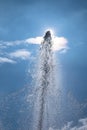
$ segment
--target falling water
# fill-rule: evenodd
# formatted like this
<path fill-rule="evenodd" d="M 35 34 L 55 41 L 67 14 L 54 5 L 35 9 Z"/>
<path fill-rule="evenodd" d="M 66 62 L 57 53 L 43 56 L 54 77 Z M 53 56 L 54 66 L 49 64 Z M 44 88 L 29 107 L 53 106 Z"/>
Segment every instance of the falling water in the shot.
<path fill-rule="evenodd" d="M 74 121 L 80 119 L 79 117 L 81 116 L 81 109 L 83 110 L 82 108 L 82 103 L 81 105 L 73 98 L 72 93 L 65 94 L 64 88 L 62 89 L 60 81 L 61 77 L 59 71 L 60 73 L 60 71 L 59 63 L 56 71 L 56 66 L 54 54 L 52 50 L 53 43 L 51 35 L 48 35 L 44 37 L 40 47 L 39 56 L 39 58 L 37 70 L 38 73 L 33 74 L 33 71 L 32 74 L 33 82 L 35 83 L 35 79 L 37 79 L 37 81 L 35 85 L 35 89 L 33 91 L 31 89 L 31 91 L 30 90 L 30 87 L 26 87 L 24 88 L 20 91 L 12 94 L 0 101 L 0 130 L 10 130 L 8 129 L 17 130 L 67 130 L 67 127 L 69 130 L 74 128 L 77 129 L 77 127 L 70 128 L 72 124 L 68 123 L 66 125 L 66 122 L 74 120 Z M 87 106 L 87 102 L 84 106 L 86 106 L 86 107 L 83 107 L 86 109 Z M 34 112 L 33 109 L 33 100 L 34 102 Z M 32 113 L 34 113 L 33 120 L 32 117 Z M 34 85 L 34 84 L 31 84 L 32 88 Z M 29 95 L 29 90 L 30 92 L 30 93 Z M 32 93 L 31 95 L 31 92 L 32 91 Z M 57 77 L 57 81 L 56 79 Z"/>
<path fill-rule="evenodd" d="M 64 87 L 62 91 L 61 81 L 61 77 L 59 73 L 59 72 L 60 68 L 58 64 L 58 68 L 59 70 L 56 70 L 56 65 L 54 54 L 52 50 L 53 43 L 52 39 L 51 34 L 49 35 L 45 35 L 44 39 L 43 37 L 43 41 L 41 44 L 39 55 L 39 59 L 38 66 L 39 66 L 37 69 L 38 73 L 36 74 L 37 76 L 37 82 L 35 86 L 36 86 L 35 93 L 35 97 L 34 102 L 35 100 L 34 109 L 34 123 L 33 130 L 49 130 L 54 129 L 52 130 L 61 129 L 61 125 L 62 127 L 66 122 L 66 121 L 70 119 L 71 121 L 71 118 L 75 120 L 76 116 L 76 113 L 79 113 L 79 104 L 77 107 L 75 103 L 72 103 L 65 92 Z M 57 74 L 58 71 L 58 76 Z"/>
<path fill-rule="evenodd" d="M 47 37 L 47 39 L 44 38 L 44 39 L 41 45 L 39 59 L 40 59 L 39 62 L 39 66 L 37 78 L 36 90 L 35 103 L 35 109 L 34 118 L 35 122 L 34 126 L 34 130 L 48 130 L 50 122 L 49 119 L 49 106 L 50 108 L 49 104 L 50 104 L 49 98 L 51 98 L 52 88 L 54 87 L 55 83 L 54 66 L 53 56 L 52 47 L 52 43 L 53 45 L 51 37 Z"/>

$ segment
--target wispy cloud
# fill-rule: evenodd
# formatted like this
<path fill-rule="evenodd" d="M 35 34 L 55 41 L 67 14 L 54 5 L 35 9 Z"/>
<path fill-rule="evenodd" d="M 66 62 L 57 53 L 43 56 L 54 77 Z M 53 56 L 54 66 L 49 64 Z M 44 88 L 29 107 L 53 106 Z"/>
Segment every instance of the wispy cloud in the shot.
<path fill-rule="evenodd" d="M 64 50 L 68 49 L 68 44 L 67 46 L 68 40 L 66 38 L 62 37 L 57 37 L 57 36 L 53 38 L 53 48 L 52 46 L 53 51 L 59 51 L 64 49 Z M 25 40 L 25 43 L 28 43 L 31 44 L 29 43 L 34 44 L 41 44 L 42 40 L 43 42 L 43 37 L 37 37 L 33 38 L 30 38 Z"/>
<path fill-rule="evenodd" d="M 0 41 L 0 49 L 5 48 L 10 46 L 14 46 L 22 44 L 25 44 L 25 40 L 16 40 L 14 41 Z"/>
<path fill-rule="evenodd" d="M 0 57 L 0 63 L 13 63 L 11 64 L 17 63 L 15 61 L 6 57 Z"/>
<path fill-rule="evenodd" d="M 83 118 L 85 119 L 79 119 L 78 124 L 76 126 L 72 126 L 73 122 L 68 122 L 63 128 L 59 129 L 48 128 L 50 129 L 48 130 L 87 130 L 87 118 Z"/>
<path fill-rule="evenodd" d="M 3 42 L 4 47 L 7 46 L 13 46 L 23 44 L 21 45 L 25 44 L 23 45 L 36 44 L 41 44 L 42 40 L 43 42 L 43 37 L 39 36 L 38 37 L 25 39 L 26 40 L 20 40 L 12 41 L 8 42 L 10 41 Z M 64 37 L 60 37 L 57 36 L 53 37 L 53 48 L 52 46 L 53 51 L 57 51 L 66 50 L 68 49 L 68 45 L 66 44 L 68 44 L 68 40 Z M 1 42 L 2 42 L 2 41 L 1 40 Z M 2 46 L 1 45 L 1 47 L 2 47 Z"/>
<path fill-rule="evenodd" d="M 41 44 L 41 43 L 43 39 L 43 37 L 42 37 L 38 36 L 40 37 L 30 38 L 26 39 L 25 42 L 26 43 L 28 43 L 31 44 L 29 43 L 34 44 Z"/>
<path fill-rule="evenodd" d="M 21 49 L 17 50 L 9 54 L 10 57 L 13 58 L 19 58 L 23 60 L 29 59 L 31 53 L 25 49 Z"/>
<path fill-rule="evenodd" d="M 87 130 L 87 118 L 83 119 L 81 119 L 78 121 L 78 125 L 73 127 L 70 125 L 72 125 L 72 121 L 71 123 L 69 122 L 66 126 L 65 124 L 64 128 L 61 129 L 64 130 L 68 130 L 66 129 L 73 130 Z"/>

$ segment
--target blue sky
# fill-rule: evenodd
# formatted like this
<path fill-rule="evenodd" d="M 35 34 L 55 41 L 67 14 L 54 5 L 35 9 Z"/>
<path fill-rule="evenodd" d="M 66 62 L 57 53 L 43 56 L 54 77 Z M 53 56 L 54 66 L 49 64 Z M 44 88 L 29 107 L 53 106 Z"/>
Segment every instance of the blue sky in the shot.
<path fill-rule="evenodd" d="M 35 64 L 38 57 L 36 56 L 39 48 L 39 45 L 33 44 L 29 44 L 25 43 L 26 40 L 32 38 L 43 36 L 44 32 L 47 28 L 52 28 L 54 31 L 56 36 L 58 37 L 62 37 L 66 39 L 67 39 L 67 45 L 69 49 L 65 48 L 66 51 L 63 52 L 57 51 L 56 54 L 57 59 L 59 59 L 61 66 L 62 75 L 63 81 L 62 81 L 64 89 L 65 87 L 66 91 L 68 91 L 72 92 L 74 96 L 79 102 L 84 103 L 87 99 L 87 49 L 86 51 L 87 45 L 87 1 L 85 0 L 7 0 L 0 0 L 0 95 L 5 95 L 13 93 L 21 89 L 26 86 L 30 83 L 32 77 L 31 74 L 28 74 L 28 70 L 33 70 L 33 65 Z"/>
<path fill-rule="evenodd" d="M 64 1 L 56 0 L 43 0 L 45 1 L 39 0 L 20 0 L 8 0 L 8 2 L 5 0 L 0 0 L 0 53 L 0 57 L 3 58 L 8 58 L 10 59 L 5 59 L 4 63 L 1 58 L 0 69 L 0 93 L 8 93 L 13 92 L 19 89 L 27 84 L 28 80 L 27 75 L 28 66 L 34 62 L 35 62 L 31 57 L 34 59 L 39 47 L 38 45 L 32 45 L 18 44 L 17 41 L 21 42 L 19 41 L 25 40 L 29 38 L 40 36 L 42 36 L 47 28 L 51 28 L 55 31 L 55 35 L 57 36 L 66 38 L 68 41 L 68 45 L 69 49 L 64 53 L 56 53 L 57 57 L 60 61 L 60 63 L 62 67 L 63 75 L 65 86 L 68 89 L 74 92 L 75 96 L 81 100 L 86 100 L 87 96 L 86 97 L 87 87 L 87 83 L 86 79 L 87 75 L 87 53 L 86 49 L 87 45 L 87 36 L 86 38 L 87 32 L 87 2 L 84 0 L 62 0 Z M 13 54 L 21 50 L 24 54 L 24 55 L 19 54 L 19 58 L 18 56 L 11 56 L 12 52 Z M 6 45 L 11 42 L 13 44 L 11 45 Z"/>
<path fill-rule="evenodd" d="M 65 79 L 67 83 L 68 88 L 70 88 L 74 89 L 75 93 L 76 94 L 77 94 L 75 90 L 78 90 L 78 94 L 82 96 L 82 99 L 86 98 L 85 92 L 87 92 L 87 84 L 86 80 L 87 72 L 87 54 L 86 50 L 87 44 L 86 45 L 87 40 L 87 36 L 86 38 L 87 32 L 87 23 L 86 25 L 87 19 L 87 2 L 84 0 L 62 0 L 64 1 L 56 0 L 43 0 L 45 1 L 39 0 L 20 0 L 8 0 L 8 2 L 5 0 L 0 0 L 0 42 L 1 50 L 0 48 L 1 56 L 2 57 L 8 57 L 9 53 L 12 53 L 21 49 L 25 49 L 25 50 L 30 52 L 33 57 L 37 51 L 37 47 L 33 45 L 24 45 L 22 44 L 16 45 L 16 41 L 24 40 L 33 37 L 42 36 L 47 28 L 53 28 L 55 31 L 56 36 L 62 37 L 61 36 L 65 37 L 68 41 L 68 45 L 70 49 L 65 53 L 63 54 L 57 53 L 60 59 L 61 65 L 62 65 L 64 70 L 63 70 L 66 74 Z M 10 60 L 9 63 L 0 63 L 0 72 L 1 70 L 0 76 L 1 78 L 0 83 L 0 87 L 3 92 L 3 93 L 7 91 L 9 92 L 9 88 L 12 90 L 16 89 L 24 86 L 25 85 L 25 81 L 24 74 L 26 78 L 26 73 L 25 71 L 28 66 L 28 62 L 32 62 L 26 58 L 25 59 L 27 60 L 21 59 L 23 58 L 14 57 L 17 63 L 13 64 L 12 64 Z M 5 42 L 14 42 L 12 46 L 7 46 Z"/>
<path fill-rule="evenodd" d="M 70 49 L 64 54 L 59 54 L 60 60 L 64 66 L 64 69 L 68 75 L 73 71 L 77 72 L 77 80 L 79 80 L 79 77 L 81 83 L 77 82 L 78 83 L 72 86 L 76 86 L 80 92 L 79 88 L 79 84 L 81 85 L 80 89 L 84 92 L 85 88 L 87 90 L 86 85 L 87 87 L 86 78 L 87 74 L 86 73 L 87 67 L 86 57 L 87 59 L 86 49 L 87 45 L 86 43 L 87 39 L 86 36 L 87 30 L 86 32 L 87 26 L 86 22 L 87 16 L 86 17 L 87 11 L 87 2 L 85 1 L 79 0 L 81 1 L 75 0 L 76 1 L 68 0 L 63 0 L 59 1 L 55 0 L 49 0 L 45 1 L 37 0 L 38 1 L 32 0 L 34 1 L 26 0 L 17 0 L 8 0 L 8 2 L 4 0 L 0 0 L 0 33 L 1 57 L 7 57 L 8 53 L 11 53 L 20 49 L 24 49 L 28 50 L 32 53 L 32 57 L 35 51 L 37 51 L 36 46 L 32 45 L 27 46 L 25 45 L 16 45 L 14 42 L 14 46 L 2 47 L 4 44 L 4 42 L 8 42 L 13 41 L 11 42 L 23 40 L 33 37 L 42 36 L 47 28 L 53 28 L 57 36 L 61 36 L 65 37 L 68 41 L 68 45 Z M 5 87 L 5 82 L 2 83 L 2 80 L 6 80 L 4 76 L 2 75 L 5 75 L 6 71 L 4 71 L 4 66 L 6 70 L 6 66 L 7 67 L 11 69 L 10 71 L 14 71 L 14 68 L 19 70 L 19 76 L 21 72 L 18 68 L 18 67 L 23 64 L 22 72 L 26 68 L 24 64 L 28 61 L 26 61 L 22 59 L 17 57 L 18 62 L 16 63 L 18 64 L 10 64 L 5 63 L 0 65 L 3 71 L 1 74 L 2 79 L 0 85 L 1 83 L 1 88 L 4 87 L 8 88 L 9 86 L 7 83 Z M 11 75 L 14 75 L 14 72 L 11 72 Z M 11 88 L 12 86 L 17 87 L 11 84 Z M 22 80 L 20 79 L 20 75 L 19 78 L 21 82 Z M 9 81 L 10 83 L 10 78 Z M 21 86 L 23 85 L 18 85 Z"/>

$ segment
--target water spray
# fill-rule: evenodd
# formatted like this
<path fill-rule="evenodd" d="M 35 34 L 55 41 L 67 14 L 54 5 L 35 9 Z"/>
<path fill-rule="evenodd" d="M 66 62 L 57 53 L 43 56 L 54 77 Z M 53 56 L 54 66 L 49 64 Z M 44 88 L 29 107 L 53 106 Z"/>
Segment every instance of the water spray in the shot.
<path fill-rule="evenodd" d="M 50 87 L 54 87 L 52 86 L 54 81 L 52 80 L 54 80 L 53 77 L 53 59 L 52 46 L 53 42 L 52 44 L 52 38 L 51 33 L 52 32 L 48 31 L 45 33 L 45 37 L 44 35 L 43 40 L 41 44 L 40 52 L 40 56 L 38 77 L 37 85 L 35 86 L 37 86 L 37 90 L 38 90 L 36 99 L 35 108 L 35 116 L 36 114 L 35 120 L 36 124 L 34 130 L 47 130 L 48 125 L 46 115 L 47 117 L 47 104 L 48 106 L 47 102 L 48 92 L 50 88 Z"/>

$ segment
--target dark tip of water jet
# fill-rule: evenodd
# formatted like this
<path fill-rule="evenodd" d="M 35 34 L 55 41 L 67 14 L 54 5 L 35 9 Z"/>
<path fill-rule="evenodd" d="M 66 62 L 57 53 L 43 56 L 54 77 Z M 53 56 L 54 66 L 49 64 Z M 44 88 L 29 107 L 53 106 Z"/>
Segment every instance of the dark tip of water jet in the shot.
<path fill-rule="evenodd" d="M 49 31 L 48 30 L 45 34 L 44 38 L 45 40 L 49 38 L 51 38 L 51 32 Z"/>

